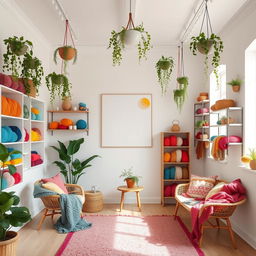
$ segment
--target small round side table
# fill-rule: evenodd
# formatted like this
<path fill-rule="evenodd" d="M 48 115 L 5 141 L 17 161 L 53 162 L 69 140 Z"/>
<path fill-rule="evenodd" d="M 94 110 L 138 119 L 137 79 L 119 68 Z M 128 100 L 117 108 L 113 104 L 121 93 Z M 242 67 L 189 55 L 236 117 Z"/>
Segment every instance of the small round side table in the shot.
<path fill-rule="evenodd" d="M 124 196 L 126 192 L 136 192 L 137 204 L 137 205 L 139 209 L 139 211 L 141 211 L 141 207 L 140 196 L 139 192 L 143 190 L 144 188 L 145 187 L 140 187 L 138 186 L 133 188 L 129 188 L 126 186 L 120 186 L 116 189 L 122 192 L 121 197 L 120 207 L 120 211 L 122 211 L 123 206 L 124 202 Z"/>

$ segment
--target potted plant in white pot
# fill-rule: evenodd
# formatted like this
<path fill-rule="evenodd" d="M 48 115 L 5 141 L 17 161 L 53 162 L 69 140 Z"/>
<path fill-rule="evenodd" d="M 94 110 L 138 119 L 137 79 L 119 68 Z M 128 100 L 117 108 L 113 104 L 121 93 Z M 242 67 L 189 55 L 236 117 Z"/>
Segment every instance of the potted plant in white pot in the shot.
<path fill-rule="evenodd" d="M 162 56 L 158 61 L 156 64 L 156 68 L 157 72 L 158 81 L 161 87 L 162 95 L 165 95 L 167 91 L 170 78 L 173 69 L 174 63 L 174 61 L 172 57 L 166 57 Z"/>
<path fill-rule="evenodd" d="M 229 82 L 227 84 L 232 86 L 233 93 L 234 92 L 238 92 L 240 91 L 240 87 L 243 82 L 240 78 L 235 78 L 237 79 L 233 79 Z"/>

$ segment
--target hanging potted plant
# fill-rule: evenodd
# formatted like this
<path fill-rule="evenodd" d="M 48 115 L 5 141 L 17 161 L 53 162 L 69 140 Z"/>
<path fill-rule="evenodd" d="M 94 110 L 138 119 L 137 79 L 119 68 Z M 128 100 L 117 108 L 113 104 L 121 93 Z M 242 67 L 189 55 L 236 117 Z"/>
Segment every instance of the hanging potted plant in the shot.
<path fill-rule="evenodd" d="M 57 74 L 54 72 L 49 74 L 48 74 L 45 79 L 46 79 L 46 85 L 50 93 L 50 103 L 51 101 L 52 105 L 57 97 L 61 97 L 61 98 L 65 104 L 65 105 L 69 105 L 65 108 L 71 108 L 71 88 L 72 86 L 67 77 L 63 74 Z"/>
<path fill-rule="evenodd" d="M 240 91 L 240 87 L 243 82 L 240 78 L 235 78 L 237 79 L 234 79 L 227 83 L 227 84 L 232 86 L 233 93 L 234 92 L 238 92 Z"/>
<path fill-rule="evenodd" d="M 140 25 L 135 27 L 134 24 L 132 17 L 131 8 L 131 0 L 130 1 L 130 9 L 128 22 L 126 27 L 122 27 L 122 29 L 119 33 L 114 30 L 111 32 L 111 36 L 109 40 L 109 42 L 108 49 L 112 47 L 112 58 L 113 64 L 114 66 L 119 65 L 121 64 L 122 58 L 122 50 L 126 49 L 125 48 L 125 45 L 132 45 L 136 44 L 137 46 L 139 62 L 142 58 L 146 59 L 147 57 L 147 52 L 152 48 L 151 43 L 151 37 L 149 33 L 144 29 L 143 24 Z"/>
<path fill-rule="evenodd" d="M 183 76 L 182 77 L 178 77 L 177 80 L 178 84 L 178 88 L 173 91 L 173 95 L 175 103 L 176 103 L 177 107 L 181 113 L 181 110 L 185 101 L 187 95 L 188 79 L 187 77 Z"/>
<path fill-rule="evenodd" d="M 4 59 L 3 70 L 5 73 L 6 71 L 11 72 L 12 76 L 14 76 L 18 78 L 20 75 L 20 71 L 22 63 L 23 56 L 27 53 L 28 54 L 33 55 L 33 49 L 32 51 L 33 45 L 31 41 L 26 40 L 25 41 L 23 36 L 19 38 L 15 36 L 4 40 L 4 43 L 7 47 L 7 52 L 3 55 Z"/>
<path fill-rule="evenodd" d="M 158 77 L 158 81 L 161 87 L 162 92 L 162 96 L 166 94 L 172 71 L 173 70 L 174 62 L 172 57 L 166 57 L 162 56 L 158 61 L 156 64 L 157 75 Z"/>
<path fill-rule="evenodd" d="M 36 57 L 32 57 L 31 55 L 26 53 L 22 64 L 22 76 L 24 83 L 26 94 L 32 97 L 36 97 L 36 95 L 38 95 L 39 88 L 41 85 L 41 81 L 44 74 L 44 72 L 41 61 Z"/>

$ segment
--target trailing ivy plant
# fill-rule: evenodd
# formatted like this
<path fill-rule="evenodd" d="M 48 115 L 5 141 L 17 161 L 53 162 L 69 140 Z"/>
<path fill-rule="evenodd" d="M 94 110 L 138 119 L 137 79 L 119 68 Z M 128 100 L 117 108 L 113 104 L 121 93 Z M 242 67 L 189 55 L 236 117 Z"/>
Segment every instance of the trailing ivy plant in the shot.
<path fill-rule="evenodd" d="M 30 84 L 29 86 L 28 81 L 30 78 L 33 82 L 37 95 L 38 93 L 38 91 L 41 84 L 42 78 L 44 74 L 44 72 L 41 61 L 36 57 L 32 57 L 30 54 L 26 53 L 22 64 L 22 77 L 24 80 L 24 84 L 26 92 L 26 94 L 29 94 L 30 92 Z"/>
<path fill-rule="evenodd" d="M 166 57 L 162 56 L 158 61 L 156 64 L 157 75 L 158 77 L 158 81 L 161 87 L 162 95 L 165 95 L 167 91 L 168 86 L 170 79 L 171 74 L 174 66 L 174 61 L 172 57 Z"/>
<path fill-rule="evenodd" d="M 33 45 L 31 41 L 26 40 L 25 41 L 23 36 L 22 36 L 18 38 L 17 36 L 13 36 L 6 39 L 4 39 L 4 43 L 7 47 L 7 52 L 3 55 L 4 59 L 3 70 L 4 72 L 8 71 L 11 72 L 12 76 L 18 77 L 20 76 L 20 72 L 22 65 L 23 57 L 26 53 L 32 56 L 33 54 Z"/>
<path fill-rule="evenodd" d="M 126 28 L 122 27 L 122 29 L 119 33 L 114 30 L 111 32 L 111 36 L 109 40 L 109 42 L 108 49 L 112 47 L 112 58 L 113 64 L 114 66 L 119 65 L 121 64 L 122 58 L 122 52 L 125 48 L 125 38 Z M 138 54 L 139 62 L 142 58 L 147 59 L 147 52 L 152 48 L 151 43 L 151 37 L 149 33 L 144 29 L 143 24 L 142 24 L 131 30 L 134 30 L 140 32 L 140 40 L 137 45 Z"/>
<path fill-rule="evenodd" d="M 192 51 L 193 55 L 197 55 L 197 51 L 205 55 L 205 61 L 204 59 L 206 77 L 207 75 L 208 77 L 208 62 L 209 54 L 213 46 L 213 54 L 212 58 L 211 63 L 214 69 L 214 73 L 216 77 L 217 84 L 219 85 L 219 79 L 217 71 L 217 68 L 220 64 L 220 55 L 223 51 L 224 45 L 223 47 L 223 42 L 220 37 L 212 33 L 210 37 L 208 39 L 206 36 L 204 32 L 202 32 L 196 37 L 193 36 L 191 39 L 190 46 L 190 50 Z"/>
<path fill-rule="evenodd" d="M 72 86 L 67 77 L 63 74 L 57 74 L 54 72 L 49 74 L 45 77 L 46 81 L 46 85 L 50 93 L 50 100 L 52 104 L 56 98 L 56 97 L 60 97 L 63 99 L 66 97 L 71 97 L 71 90 Z"/>
<path fill-rule="evenodd" d="M 183 106 L 187 95 L 188 79 L 188 77 L 182 76 L 183 77 L 178 77 L 177 80 L 178 84 L 178 88 L 177 89 L 173 91 L 173 94 L 174 100 L 176 104 L 179 111 L 180 113 L 181 111 Z"/>

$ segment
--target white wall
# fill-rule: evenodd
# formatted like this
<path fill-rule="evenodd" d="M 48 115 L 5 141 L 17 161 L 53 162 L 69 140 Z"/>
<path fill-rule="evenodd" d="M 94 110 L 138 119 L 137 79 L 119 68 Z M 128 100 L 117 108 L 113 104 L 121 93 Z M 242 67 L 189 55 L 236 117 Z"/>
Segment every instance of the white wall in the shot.
<path fill-rule="evenodd" d="M 77 103 L 81 101 L 87 103 L 90 110 L 90 132 L 89 137 L 85 136 L 85 142 L 79 155 L 80 160 L 94 154 L 99 154 L 102 158 L 94 160 L 93 165 L 87 172 L 87 174 L 80 180 L 80 184 L 86 189 L 90 189 L 92 185 L 97 185 L 103 193 L 105 198 L 105 202 L 114 202 L 116 203 L 120 201 L 120 195 L 116 187 L 125 183 L 118 177 L 123 169 L 133 166 L 136 174 L 143 177 L 141 183 L 145 188 L 141 195 L 143 203 L 160 203 L 160 132 L 168 130 L 173 119 L 178 119 L 181 123 L 182 130 L 193 132 L 193 103 L 199 91 L 202 79 L 202 67 L 201 62 L 196 64 L 199 60 L 190 53 L 185 52 L 185 66 L 186 74 L 189 78 L 189 87 L 188 98 L 180 115 L 173 100 L 172 91 L 176 86 L 175 82 L 177 74 L 175 69 L 173 73 L 169 92 L 167 96 L 162 97 L 160 87 L 157 82 L 155 64 L 162 55 L 169 56 L 173 56 L 176 60 L 177 52 L 177 47 L 154 47 L 148 56 L 148 60 L 138 64 L 137 54 L 134 49 L 128 49 L 125 53 L 121 67 L 112 67 L 111 50 L 107 50 L 106 47 L 92 47 L 78 46 L 78 61 L 76 65 L 70 66 L 70 79 L 73 85 L 72 91 L 73 95 L 73 102 Z M 100 93 L 152 93 L 153 97 L 153 148 L 128 148 L 100 148 L 100 123 L 101 119 L 100 104 Z M 57 140 L 66 141 L 71 138 L 66 137 L 71 133 L 67 132 L 55 132 L 52 143 Z M 193 158 L 192 169 L 194 173 L 202 173 L 202 163 Z M 56 155 L 51 148 L 48 152 L 49 156 L 49 162 L 56 160 Z M 134 202 L 134 194 L 127 194 L 128 202 Z M 72 138 L 79 138 L 83 134 L 76 133 L 72 133 Z M 59 70 L 53 63 L 53 69 Z"/>
<path fill-rule="evenodd" d="M 249 243 L 256 248 L 256 196 L 256 188 L 255 184 L 256 178 L 256 172 L 253 172 L 245 168 L 240 167 L 240 162 L 241 152 L 239 147 L 230 147 L 228 160 L 226 164 L 221 164 L 208 158 L 205 162 L 205 173 L 208 175 L 213 175 L 218 174 L 221 178 L 230 181 L 240 177 L 248 192 L 248 200 L 245 205 L 239 207 L 232 218 L 232 223 L 236 231 Z M 244 78 L 245 60 L 245 51 L 246 49 L 256 37 L 256 32 L 253 28 L 255 23 L 256 15 L 256 1 L 249 1 L 245 8 L 237 15 L 231 21 L 222 31 L 221 36 L 224 42 L 224 52 L 222 56 L 222 63 L 227 65 L 227 82 L 239 75 Z M 227 91 L 227 98 L 232 98 L 236 100 L 238 105 L 244 106 L 245 101 L 245 86 L 241 87 L 240 93 L 233 93 L 231 88 L 229 87 Z M 245 124 L 249 125 L 249 120 L 245 120 Z"/>
<path fill-rule="evenodd" d="M 11 1 L 0 1 L 0 18 L 1 16 L 0 29 L 1 33 L 0 34 L 0 52 L 1 56 L 7 50 L 3 43 L 3 39 L 16 35 L 17 36 L 24 36 L 28 40 L 32 41 L 34 45 L 34 53 L 38 58 L 42 60 L 43 65 L 46 72 L 48 72 L 49 68 L 49 54 L 50 48 L 49 44 L 45 38 L 41 35 L 37 28 L 33 26 L 27 18 L 19 9 L 15 4 L 14 1 L 10 0 Z M 44 167 L 39 167 L 28 170 L 24 173 L 23 178 L 23 182 L 15 186 L 11 191 L 15 190 L 21 198 L 21 204 L 28 207 L 30 211 L 33 216 L 37 214 L 42 208 L 42 205 L 39 199 L 33 199 L 33 184 L 36 180 L 48 175 Z M 40 94 L 44 97 L 40 97 L 45 100 L 47 99 L 47 94 L 43 92 L 46 91 L 43 85 Z M 0 58 L 1 62 L 1 68 L 2 66 L 2 58 Z"/>

